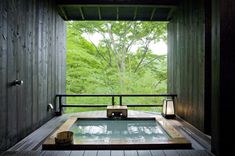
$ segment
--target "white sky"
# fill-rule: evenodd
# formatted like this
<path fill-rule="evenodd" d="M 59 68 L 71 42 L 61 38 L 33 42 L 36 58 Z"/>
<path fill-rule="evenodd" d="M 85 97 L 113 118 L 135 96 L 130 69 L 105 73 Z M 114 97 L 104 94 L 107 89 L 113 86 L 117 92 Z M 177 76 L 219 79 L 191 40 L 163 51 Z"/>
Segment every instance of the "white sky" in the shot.
<path fill-rule="evenodd" d="M 167 44 L 163 41 L 162 40 L 156 43 L 153 43 L 153 42 L 150 44 L 150 48 L 154 54 L 160 55 L 164 55 L 167 54 Z M 87 40 L 91 40 L 95 45 L 98 45 L 100 40 L 102 39 L 102 36 L 98 33 L 94 33 L 96 34 L 83 34 L 82 36 L 86 38 Z M 133 53 L 134 52 L 137 50 L 138 46 L 139 45 L 135 45 L 130 49 Z"/>

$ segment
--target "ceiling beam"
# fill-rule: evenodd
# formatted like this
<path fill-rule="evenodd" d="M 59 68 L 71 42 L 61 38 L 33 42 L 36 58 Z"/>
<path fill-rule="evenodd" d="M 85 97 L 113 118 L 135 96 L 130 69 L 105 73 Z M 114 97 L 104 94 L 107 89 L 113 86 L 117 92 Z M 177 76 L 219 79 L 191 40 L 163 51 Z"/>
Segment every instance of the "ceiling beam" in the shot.
<path fill-rule="evenodd" d="M 177 6 L 173 5 L 133 5 L 129 4 L 123 5 L 110 5 L 94 4 L 59 4 L 56 6 L 65 7 L 101 7 L 105 8 L 106 6 L 106 8 L 113 7 L 120 7 L 133 8 L 137 7 L 146 8 L 154 8 L 152 7 L 161 8 L 177 8 Z"/>
<path fill-rule="evenodd" d="M 102 19 L 101 10 L 99 6 L 98 8 L 98 12 L 99 20 L 101 20 Z"/>
<path fill-rule="evenodd" d="M 80 15 L 81 13 L 82 20 L 85 20 L 84 14 L 82 9 L 83 8 L 79 7 Z"/>
<path fill-rule="evenodd" d="M 168 14 L 167 18 L 168 22 L 172 17 L 172 15 L 176 8 L 171 8 L 171 9 Z"/>
<path fill-rule="evenodd" d="M 138 8 L 136 6 L 134 13 L 133 21 L 134 19 L 135 21 L 137 14 Z"/>
<path fill-rule="evenodd" d="M 63 8 L 64 7 L 59 6 L 58 9 L 59 7 L 59 12 L 61 12 L 62 16 L 63 18 L 64 16 L 64 20 L 68 20 L 67 14 L 65 12 Z"/>
<path fill-rule="evenodd" d="M 150 18 L 150 20 L 151 22 L 153 18 L 156 11 L 156 8 L 153 8 Z"/>
<path fill-rule="evenodd" d="M 116 20 L 119 20 L 119 7 L 116 8 L 116 12 L 117 16 L 116 14 Z"/>
<path fill-rule="evenodd" d="M 121 5 L 126 5 L 130 4 L 133 5 L 178 5 L 180 0 L 56 0 L 56 3 L 59 4 L 75 4 L 73 5 L 86 4 L 103 5 Z"/>

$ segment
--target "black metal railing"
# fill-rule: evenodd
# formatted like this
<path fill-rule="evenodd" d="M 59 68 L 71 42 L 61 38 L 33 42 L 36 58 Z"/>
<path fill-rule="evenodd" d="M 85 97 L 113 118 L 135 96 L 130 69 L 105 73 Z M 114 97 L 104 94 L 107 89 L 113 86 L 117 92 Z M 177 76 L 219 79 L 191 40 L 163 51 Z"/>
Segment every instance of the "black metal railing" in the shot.
<path fill-rule="evenodd" d="M 178 94 L 57 94 L 56 97 L 56 102 L 58 97 L 59 101 L 59 109 L 56 113 L 61 116 L 63 107 L 106 107 L 110 105 L 104 104 L 106 105 L 100 104 L 94 104 L 90 105 L 84 104 L 63 104 L 62 102 L 62 98 L 65 97 L 111 97 L 112 103 L 110 104 L 115 105 L 115 97 L 118 97 L 119 99 L 119 105 L 121 106 L 123 105 L 122 101 L 123 97 L 170 97 L 174 100 L 177 95 Z M 124 106 L 131 107 L 161 107 L 164 105 L 156 104 L 127 104 Z"/>

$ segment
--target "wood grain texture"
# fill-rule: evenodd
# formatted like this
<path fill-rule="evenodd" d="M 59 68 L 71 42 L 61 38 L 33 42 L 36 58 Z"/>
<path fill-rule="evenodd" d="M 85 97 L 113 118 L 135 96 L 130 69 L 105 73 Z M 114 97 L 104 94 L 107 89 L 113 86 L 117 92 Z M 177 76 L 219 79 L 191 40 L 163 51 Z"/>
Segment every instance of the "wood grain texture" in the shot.
<path fill-rule="evenodd" d="M 150 151 L 152 155 L 153 156 L 165 156 L 164 152 L 161 150 L 152 150 Z"/>
<path fill-rule="evenodd" d="M 138 151 L 138 156 L 151 156 L 151 152 L 148 150 L 138 150 L 137 153 Z"/>
<path fill-rule="evenodd" d="M 181 156 L 174 150 L 164 150 L 164 152 L 165 156 Z"/>
<path fill-rule="evenodd" d="M 212 143 L 211 141 L 212 146 L 212 150 L 215 154 L 219 155 L 221 143 L 220 140 L 220 133 L 219 128 L 220 130 L 219 123 L 220 101 L 220 53 L 220 0 L 212 0 L 212 90 L 211 95 L 212 93 L 212 99 L 211 99 L 213 104 L 211 109 L 212 109 L 213 114 L 212 115 Z"/>
<path fill-rule="evenodd" d="M 71 156 L 83 156 L 84 152 L 85 151 L 72 151 L 70 155 Z"/>
<path fill-rule="evenodd" d="M 127 156 L 138 156 L 138 154 L 136 150 L 126 150 L 125 152 L 124 150 L 124 155 Z"/>
<path fill-rule="evenodd" d="M 97 156 L 97 151 L 95 150 L 91 150 L 89 151 L 85 151 L 83 156 Z"/>
<path fill-rule="evenodd" d="M 183 0 L 180 4 L 168 26 L 168 92 L 176 93 L 178 95 L 176 101 L 176 114 L 178 115 L 202 131 L 206 131 L 211 128 L 208 126 L 206 127 L 204 126 L 210 124 L 210 113 L 205 113 L 210 111 L 210 107 L 206 107 L 211 105 L 210 101 L 206 99 L 211 97 L 205 97 L 205 91 L 209 96 L 210 92 L 210 86 L 204 84 L 210 80 L 210 72 L 205 73 L 210 66 L 206 64 L 205 55 L 206 53 L 209 57 L 210 51 L 208 46 L 205 50 L 205 44 L 210 44 L 210 40 L 205 41 L 205 37 L 206 33 L 205 26 L 208 23 L 205 23 L 205 16 L 204 1 L 202 0 L 197 1 L 189 0 Z M 208 116 L 209 120 L 206 120 Z"/>
<path fill-rule="evenodd" d="M 124 156 L 124 151 L 120 150 L 115 150 L 117 151 L 113 150 L 112 149 L 111 154 L 110 156 Z"/>
<path fill-rule="evenodd" d="M 7 130 L 6 128 L 1 128 L 3 127 L 7 127 L 6 113 L 7 111 L 7 92 L 6 88 L 8 87 L 7 80 L 7 31 L 8 33 L 7 26 L 7 13 L 8 15 L 6 8 L 7 8 L 7 4 L 6 1 L 3 1 L 0 6 L 0 89 L 1 87 L 0 96 L 0 106 L 1 104 L 0 113 L 0 149 L 5 147 Z"/>
<path fill-rule="evenodd" d="M 205 29 L 205 69 L 205 107 L 205 122 L 205 133 L 211 135 L 211 113 L 212 115 L 211 108 L 212 103 L 211 101 L 211 97 L 212 75 L 212 36 L 211 21 L 212 9 L 212 5 L 211 7 L 212 0 L 208 0 L 204 2 L 205 6 L 205 24 L 206 22 Z"/>
<path fill-rule="evenodd" d="M 107 150 L 99 150 L 97 154 L 97 156 L 110 156 L 111 151 Z"/>
<path fill-rule="evenodd" d="M 0 150 L 5 150 L 23 138 L 28 134 L 40 126 L 52 117 L 52 113 L 47 111 L 47 103 L 54 103 L 54 98 L 56 93 L 64 93 L 65 89 L 65 73 L 61 70 L 65 70 L 65 26 L 64 22 L 57 13 L 54 0 L 18 0 L 1 0 L 0 4 L 0 84 L 1 89 L 0 96 L 0 102 L 1 106 L 0 111 Z M 11 83 L 16 79 L 25 81 L 22 86 L 12 86 Z M 60 58 L 60 62 L 64 62 L 55 69 L 55 63 L 57 58 Z M 56 44 L 58 48 L 54 48 Z M 60 79 L 55 78 L 60 77 Z"/>
<path fill-rule="evenodd" d="M 17 56 L 16 58 L 17 50 L 17 40 L 18 35 L 17 28 L 16 22 L 17 24 L 17 19 L 15 15 L 17 14 L 17 9 L 16 4 L 12 1 L 6 1 L 7 5 L 6 9 L 8 13 L 7 20 L 7 28 L 8 26 L 7 33 L 7 83 L 7 88 L 3 88 L 7 90 L 7 103 L 6 101 L 7 107 L 7 111 L 4 117 L 7 123 L 7 126 L 5 127 L 7 131 L 7 133 L 5 137 L 6 139 L 5 146 L 5 148 L 9 147 L 12 143 L 17 141 L 17 109 L 16 92 L 17 87 L 12 87 L 11 84 L 16 78 L 16 66 Z"/>

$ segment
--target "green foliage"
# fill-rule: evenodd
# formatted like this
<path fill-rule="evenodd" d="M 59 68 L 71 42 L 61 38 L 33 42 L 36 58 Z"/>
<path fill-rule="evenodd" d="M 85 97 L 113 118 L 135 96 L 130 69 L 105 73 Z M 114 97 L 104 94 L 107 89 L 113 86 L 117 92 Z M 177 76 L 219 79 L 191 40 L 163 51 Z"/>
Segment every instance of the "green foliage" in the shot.
<path fill-rule="evenodd" d="M 150 45 L 161 40 L 166 41 L 166 23 L 148 22 L 121 22 L 117 21 L 111 22 L 67 22 L 67 72 L 66 83 L 67 94 L 99 94 L 110 94 L 121 93 L 121 94 L 162 93 L 166 93 L 167 56 L 154 54 L 150 48 Z M 111 98 L 67 98 L 67 103 L 86 104 L 111 104 Z M 125 98 L 123 103 L 134 104 L 153 104 L 162 102 L 162 98 Z M 83 36 L 85 36 L 97 33 L 103 38 L 97 44 Z M 75 108 L 71 109 L 67 109 L 66 112 L 82 111 L 89 110 L 86 108 Z M 140 108 L 143 110 L 152 110 L 159 111 L 162 109 L 150 108 Z M 131 51 L 133 46 L 137 47 L 135 52 Z"/>

